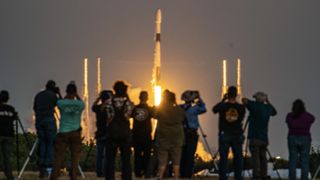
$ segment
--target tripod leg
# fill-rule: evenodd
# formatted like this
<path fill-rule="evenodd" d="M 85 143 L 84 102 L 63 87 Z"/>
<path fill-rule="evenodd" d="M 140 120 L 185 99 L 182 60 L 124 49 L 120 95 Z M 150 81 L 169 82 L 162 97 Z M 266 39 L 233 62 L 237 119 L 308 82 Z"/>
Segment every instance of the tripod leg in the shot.
<path fill-rule="evenodd" d="M 319 165 L 316 171 L 312 180 L 316 180 L 316 178 L 320 170 L 320 165 Z"/>
<path fill-rule="evenodd" d="M 273 165 L 274 169 L 275 169 L 279 179 L 280 180 L 282 179 L 278 170 L 278 168 L 277 170 L 275 166 L 275 162 L 273 162 L 273 160 L 272 161 Z M 267 147 L 267 152 L 271 160 L 272 159 L 273 159 L 272 155 L 271 154 L 268 148 Z"/>
<path fill-rule="evenodd" d="M 20 172 L 19 171 L 18 179 L 19 179 L 21 178 L 24 171 L 26 167 L 29 162 L 31 157 L 32 157 L 32 153 L 33 154 L 38 143 L 38 138 L 37 138 L 34 143 L 31 150 L 30 151 L 26 160 Z"/>
<path fill-rule="evenodd" d="M 25 139 L 29 148 L 31 148 L 31 144 L 29 138 L 28 138 L 25 130 L 21 122 L 20 118 L 17 119 L 18 123 L 19 124 Z"/>
<path fill-rule="evenodd" d="M 18 132 L 19 134 L 18 129 L 18 123 L 17 121 L 15 125 L 16 131 L 16 156 L 17 170 L 18 174 L 19 172 L 20 166 L 19 161 L 19 157 L 20 159 L 19 154 L 20 156 L 19 150 L 20 152 L 19 143 L 19 136 Z"/>
<path fill-rule="evenodd" d="M 199 126 L 200 132 L 203 138 L 205 144 L 207 148 L 207 149 L 209 152 L 213 160 L 215 170 L 218 170 L 218 166 L 216 162 L 215 161 L 218 151 L 217 153 L 213 155 L 210 147 L 206 138 L 206 135 L 205 135 L 203 130 L 201 126 L 200 127 L 200 123 Z"/>
<path fill-rule="evenodd" d="M 78 165 L 78 167 L 80 174 L 83 180 L 84 178 L 85 180 L 85 176 L 83 171 L 80 165 Z"/>

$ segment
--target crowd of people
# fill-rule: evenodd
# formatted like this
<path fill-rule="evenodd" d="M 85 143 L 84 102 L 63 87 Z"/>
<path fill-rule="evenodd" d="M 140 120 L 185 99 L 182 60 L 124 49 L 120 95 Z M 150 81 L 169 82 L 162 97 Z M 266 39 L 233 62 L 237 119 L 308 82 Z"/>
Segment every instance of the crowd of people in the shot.
<path fill-rule="evenodd" d="M 199 115 L 206 113 L 207 108 L 198 91 L 185 91 L 181 96 L 182 104 L 177 104 L 176 95 L 168 90 L 163 91 L 161 104 L 157 107 L 148 105 L 148 91 L 141 91 L 139 98 L 140 102 L 135 106 L 130 99 L 128 93 L 128 85 L 123 81 L 116 81 L 113 86 L 113 90 L 103 90 L 97 99 L 93 102 L 92 109 L 96 116 L 96 177 L 103 177 L 107 180 L 115 180 L 115 160 L 118 150 L 120 151 L 121 163 L 121 176 L 123 180 L 132 180 L 131 155 L 132 146 L 134 151 L 134 173 L 136 177 L 148 178 L 157 176 L 161 179 L 171 175 L 176 179 L 182 178 L 191 179 L 194 173 L 194 162 L 198 141 Z M 219 159 L 218 171 L 220 180 L 227 179 L 227 168 L 229 149 L 231 148 L 233 154 L 234 172 L 235 179 L 243 180 L 243 154 L 244 132 L 248 126 L 248 139 L 253 167 L 252 180 L 263 180 L 268 179 L 267 168 L 268 126 L 270 117 L 277 114 L 275 107 L 271 104 L 266 93 L 260 92 L 253 95 L 254 101 L 243 97 L 241 104 L 238 100 L 237 87 L 231 86 L 221 101 L 214 106 L 212 112 L 219 115 L 218 125 Z M 50 80 L 46 83 L 46 88 L 35 96 L 33 108 L 35 115 L 35 125 L 37 136 L 39 140 L 38 149 L 40 178 L 47 177 L 50 173 L 50 180 L 58 180 L 65 153 L 68 147 L 71 155 L 70 179 L 77 180 L 82 143 L 81 130 L 81 118 L 85 105 L 78 93 L 75 82 L 70 82 L 66 88 L 66 96 L 62 96 L 59 89 L 54 81 Z M 289 159 L 289 180 L 296 179 L 297 160 L 301 162 L 301 179 L 308 180 L 309 166 L 309 155 L 311 144 L 311 138 L 310 129 L 315 117 L 307 111 L 303 101 L 299 99 L 294 101 L 291 112 L 286 116 L 286 122 L 289 129 L 288 139 Z M 9 180 L 14 179 L 11 166 L 10 157 L 12 152 L 14 136 L 14 121 L 19 118 L 13 106 L 7 104 L 9 100 L 9 91 L 1 90 L 0 95 L 0 152 L 5 174 Z M 157 119 L 157 128 L 153 126 L 152 120 Z M 130 118 L 133 118 L 133 129 L 130 128 Z M 249 113 L 248 118 L 245 124 L 246 109 Z M 59 127 L 55 124 L 59 120 Z"/>

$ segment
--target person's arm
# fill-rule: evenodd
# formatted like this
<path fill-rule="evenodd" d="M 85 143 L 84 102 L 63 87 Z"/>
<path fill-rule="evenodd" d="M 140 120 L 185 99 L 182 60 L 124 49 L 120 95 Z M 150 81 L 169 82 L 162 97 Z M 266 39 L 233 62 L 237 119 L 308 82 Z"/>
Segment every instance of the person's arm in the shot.
<path fill-rule="evenodd" d="M 94 102 L 92 106 L 92 110 L 93 112 L 97 112 L 98 108 L 98 104 L 100 100 L 100 97 L 98 97 Z"/>
<path fill-rule="evenodd" d="M 267 97 L 266 102 L 270 107 L 271 110 L 270 113 L 271 116 L 276 116 L 277 114 L 277 112 L 275 108 L 271 103 Z"/>
<path fill-rule="evenodd" d="M 197 115 L 199 115 L 205 113 L 207 111 L 206 106 L 202 99 L 200 97 L 198 101 L 198 103 L 197 101 L 195 108 L 196 106 L 196 111 L 195 111 Z"/>

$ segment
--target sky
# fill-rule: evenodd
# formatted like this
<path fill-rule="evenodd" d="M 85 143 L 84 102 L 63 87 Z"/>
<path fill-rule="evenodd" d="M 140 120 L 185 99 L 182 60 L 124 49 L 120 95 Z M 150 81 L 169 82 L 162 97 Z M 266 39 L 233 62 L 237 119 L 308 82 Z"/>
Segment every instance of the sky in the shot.
<path fill-rule="evenodd" d="M 217 116 L 212 113 L 211 108 L 220 100 L 221 90 L 222 59 L 228 59 L 228 69 L 229 85 L 236 84 L 236 60 L 239 56 L 242 61 L 242 88 L 244 96 L 251 98 L 254 92 L 263 91 L 269 95 L 270 100 L 278 110 L 278 115 L 271 119 L 269 128 L 270 150 L 274 156 L 287 156 L 287 127 L 285 123 L 286 114 L 290 111 L 292 103 L 296 98 L 304 99 L 308 111 L 314 114 L 317 119 L 311 130 L 314 146 L 320 148 L 319 98 L 320 86 L 319 79 L 320 35 L 319 12 L 320 1 L 278 0 L 259 1 L 241 0 L 237 1 L 225 0 L 134 0 L 69 0 L 45 1 L 33 0 L 23 1 L 0 1 L 0 89 L 9 90 L 11 95 L 10 104 L 15 106 L 25 126 L 32 127 L 32 103 L 35 94 L 44 87 L 47 80 L 54 79 L 63 91 L 68 81 L 75 80 L 80 88 L 83 82 L 82 63 L 84 57 L 89 57 L 89 69 L 90 101 L 93 101 L 96 77 L 95 57 L 102 57 L 102 73 L 103 89 L 110 89 L 115 80 L 125 79 L 130 84 L 134 92 L 143 89 L 150 90 L 153 61 L 154 35 L 154 17 L 157 7 L 162 9 L 162 59 L 161 80 L 162 86 L 175 92 L 178 98 L 185 89 L 199 90 L 207 106 L 208 112 L 200 117 L 201 124 L 208 135 L 208 141 L 211 147 L 217 149 Z"/>

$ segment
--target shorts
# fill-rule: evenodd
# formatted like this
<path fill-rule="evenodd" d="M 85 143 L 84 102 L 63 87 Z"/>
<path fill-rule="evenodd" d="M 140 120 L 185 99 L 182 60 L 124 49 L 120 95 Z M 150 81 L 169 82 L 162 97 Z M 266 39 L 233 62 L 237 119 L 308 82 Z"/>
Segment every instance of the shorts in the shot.
<path fill-rule="evenodd" d="M 159 159 L 159 165 L 162 166 L 166 166 L 168 163 L 169 158 L 172 161 L 173 165 L 180 165 L 181 155 L 182 151 L 182 147 L 171 147 L 169 148 L 159 148 L 159 153 L 158 151 Z"/>

